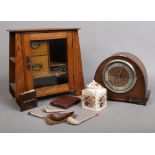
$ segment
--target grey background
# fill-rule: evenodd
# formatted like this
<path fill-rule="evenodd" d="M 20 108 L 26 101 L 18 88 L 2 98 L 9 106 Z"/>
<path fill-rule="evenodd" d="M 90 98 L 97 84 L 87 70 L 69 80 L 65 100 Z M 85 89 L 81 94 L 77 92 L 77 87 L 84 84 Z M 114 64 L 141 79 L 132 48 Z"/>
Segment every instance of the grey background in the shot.
<path fill-rule="evenodd" d="M 154 80 L 155 74 L 154 70 L 155 64 L 155 27 L 155 22 L 0 22 L 0 92 L 0 132 L 155 132 L 155 120 L 154 122 L 155 114 L 155 85 Z M 24 28 L 51 28 L 53 27 L 80 27 L 81 29 L 79 32 L 81 51 L 85 84 L 88 84 L 93 78 L 96 70 L 101 61 L 102 61 L 113 53 L 123 51 L 132 53 L 138 56 L 142 61 L 147 69 L 149 82 L 149 89 L 151 89 L 151 95 L 147 106 L 136 105 L 132 104 L 108 101 L 107 108 L 102 111 L 100 116 L 78 126 L 72 126 L 67 124 L 63 124 L 54 126 L 49 126 L 42 120 L 27 115 L 27 112 L 20 112 L 18 107 L 8 90 L 8 74 L 9 40 L 9 36 L 5 29 Z M 82 109 L 80 104 L 67 110 L 68 111 L 74 110 L 79 115 L 79 119 L 91 114 L 93 112 Z M 45 105 L 49 105 L 49 102 L 53 97 L 42 100 L 39 100 L 39 107 L 32 110 L 42 114 L 42 108 Z M 50 108 L 56 109 L 54 106 Z"/>

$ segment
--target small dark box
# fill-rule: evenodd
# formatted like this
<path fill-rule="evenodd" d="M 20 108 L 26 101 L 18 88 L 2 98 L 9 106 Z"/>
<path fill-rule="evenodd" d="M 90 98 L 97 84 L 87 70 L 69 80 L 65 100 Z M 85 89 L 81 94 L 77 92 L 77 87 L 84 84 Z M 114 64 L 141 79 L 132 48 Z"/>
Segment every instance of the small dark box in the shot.
<path fill-rule="evenodd" d="M 35 107 L 37 107 L 37 102 L 36 91 L 35 90 L 31 90 L 20 94 L 20 104 L 19 104 L 21 111 L 23 111 L 31 109 Z"/>
<path fill-rule="evenodd" d="M 54 99 L 53 102 L 52 100 L 50 104 L 58 107 L 66 109 L 72 106 L 81 102 L 81 99 L 79 97 L 73 96 L 62 96 L 60 97 L 56 98 L 58 99 Z"/>

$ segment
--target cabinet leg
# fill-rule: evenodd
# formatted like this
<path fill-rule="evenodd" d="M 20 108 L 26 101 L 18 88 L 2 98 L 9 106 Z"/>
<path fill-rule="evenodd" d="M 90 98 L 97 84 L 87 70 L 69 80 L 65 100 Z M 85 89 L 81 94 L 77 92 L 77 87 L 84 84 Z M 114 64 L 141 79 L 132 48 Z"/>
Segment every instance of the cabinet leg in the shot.
<path fill-rule="evenodd" d="M 76 32 L 74 32 L 74 52 L 75 50 L 74 59 L 74 83 L 75 93 L 78 97 L 79 96 L 82 94 L 82 89 L 84 89 L 84 82 L 83 73 L 82 64 L 81 55 L 79 41 L 78 33 Z"/>

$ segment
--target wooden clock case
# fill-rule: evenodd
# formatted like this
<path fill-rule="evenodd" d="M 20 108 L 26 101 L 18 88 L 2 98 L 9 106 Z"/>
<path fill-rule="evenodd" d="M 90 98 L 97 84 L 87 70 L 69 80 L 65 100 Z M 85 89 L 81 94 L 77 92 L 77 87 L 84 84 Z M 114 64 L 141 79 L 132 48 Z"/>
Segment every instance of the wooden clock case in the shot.
<path fill-rule="evenodd" d="M 84 84 L 82 66 L 79 41 L 78 32 L 78 28 L 64 28 L 62 29 L 39 29 L 13 30 L 9 30 L 10 41 L 9 64 L 9 89 L 12 96 L 16 98 L 17 103 L 20 104 L 20 97 L 23 93 L 28 91 L 35 90 L 37 98 L 55 94 L 63 93 L 68 92 L 73 92 L 77 95 L 81 95 L 81 91 L 84 87 Z M 58 59 L 62 61 L 64 54 L 60 53 L 65 49 L 66 53 L 66 57 L 65 61 L 66 65 L 64 68 L 61 68 L 62 63 L 58 63 L 53 62 L 53 57 L 57 60 Z M 66 81 L 49 85 L 44 78 L 49 78 L 50 76 L 50 80 L 55 77 L 55 81 L 60 79 L 57 78 L 62 78 L 64 81 L 67 76 Z M 45 85 L 44 87 L 43 83 L 41 86 L 38 85 L 43 78 Z M 35 86 L 34 82 L 37 78 L 37 86 Z M 39 45 L 40 52 L 36 50 Z M 66 70 L 66 76 L 62 76 Z M 58 56 L 52 56 L 55 54 L 59 53 Z M 50 68 L 56 67 L 54 71 Z M 50 57 L 48 49 L 50 47 Z M 33 43 L 33 48 L 31 47 L 31 43 Z M 64 48 L 60 47 L 64 44 Z M 50 66 L 51 63 L 54 66 Z M 63 71 L 62 75 L 60 71 Z M 48 62 L 50 58 L 50 63 Z M 55 45 L 52 44 L 55 43 Z M 57 49 L 57 51 L 54 50 Z"/>
<path fill-rule="evenodd" d="M 150 95 L 150 91 L 148 89 L 148 79 L 146 70 L 143 64 L 140 60 L 140 59 L 135 56 L 135 55 L 128 53 L 124 52 L 120 52 L 113 55 L 102 62 L 99 66 L 95 74 L 95 75 L 94 79 L 104 87 L 106 88 L 106 87 L 102 79 L 102 73 L 107 63 L 113 60 L 120 59 L 118 60 L 123 60 L 129 62 L 134 68 L 136 72 L 137 78 L 137 80 L 135 86 L 128 92 L 120 94 L 118 93 L 113 92 L 109 90 L 108 91 L 108 98 L 109 100 L 125 102 L 134 103 L 142 105 L 146 105 L 146 103 Z"/>

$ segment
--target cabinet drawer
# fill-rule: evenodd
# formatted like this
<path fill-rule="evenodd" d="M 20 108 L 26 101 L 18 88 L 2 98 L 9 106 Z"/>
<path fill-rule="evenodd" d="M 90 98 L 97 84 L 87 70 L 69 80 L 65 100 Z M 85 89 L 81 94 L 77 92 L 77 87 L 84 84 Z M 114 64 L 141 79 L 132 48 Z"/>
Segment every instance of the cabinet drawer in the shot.
<path fill-rule="evenodd" d="M 32 41 L 31 44 L 31 50 L 32 56 L 44 55 L 48 54 L 48 42 L 46 41 Z"/>
<path fill-rule="evenodd" d="M 49 73 L 49 66 L 48 59 L 48 55 L 43 55 L 45 56 L 33 56 L 32 59 L 32 71 L 33 77 L 37 77 L 38 75 L 38 77 L 48 75 Z"/>

